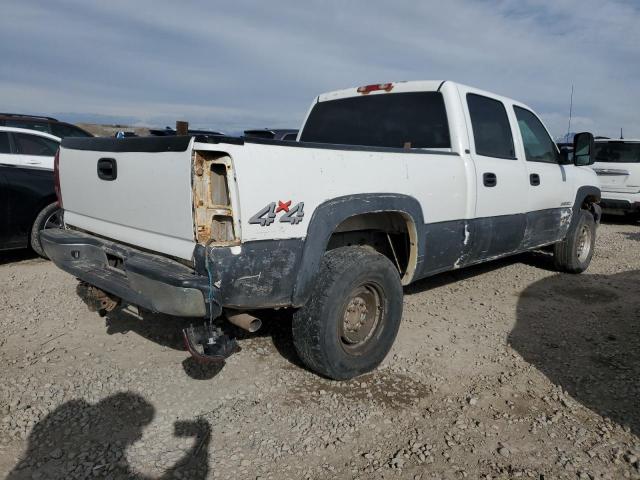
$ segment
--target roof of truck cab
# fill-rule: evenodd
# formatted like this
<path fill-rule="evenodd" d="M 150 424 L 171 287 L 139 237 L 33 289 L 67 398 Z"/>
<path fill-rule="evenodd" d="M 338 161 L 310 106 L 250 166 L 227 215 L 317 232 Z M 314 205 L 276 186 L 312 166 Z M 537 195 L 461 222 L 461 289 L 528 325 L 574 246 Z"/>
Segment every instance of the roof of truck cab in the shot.
<path fill-rule="evenodd" d="M 358 92 L 359 87 L 355 87 L 323 93 L 317 97 L 316 101 L 321 102 L 353 97 L 360 97 L 374 95 L 382 95 L 390 93 L 439 91 L 444 84 L 462 87 L 480 95 L 485 95 L 496 99 L 532 110 L 529 106 L 512 98 L 507 97 L 493 92 L 487 91 L 471 86 L 448 80 L 418 80 L 414 81 L 384 82 L 377 85 L 392 84 L 391 90 L 380 90 L 363 93 Z"/>

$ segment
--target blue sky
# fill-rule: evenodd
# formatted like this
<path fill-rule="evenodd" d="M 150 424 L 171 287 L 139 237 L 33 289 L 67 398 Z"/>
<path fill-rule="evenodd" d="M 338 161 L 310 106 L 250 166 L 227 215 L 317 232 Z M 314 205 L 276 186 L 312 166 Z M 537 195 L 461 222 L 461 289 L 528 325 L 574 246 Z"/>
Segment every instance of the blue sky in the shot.
<path fill-rule="evenodd" d="M 191 125 L 235 132 L 248 127 L 298 127 L 315 95 L 325 91 L 384 81 L 447 78 L 523 100 L 540 113 L 555 136 L 566 132 L 571 84 L 575 84 L 573 131 L 585 130 L 616 137 L 623 126 L 626 137 L 640 137 L 640 2 L 636 0 L 519 0 L 379 1 L 288 0 L 215 2 L 211 1 L 175 1 L 3 0 L 0 22 L 0 110 L 56 115 L 74 121 L 114 122 L 163 126 L 185 118 Z"/>

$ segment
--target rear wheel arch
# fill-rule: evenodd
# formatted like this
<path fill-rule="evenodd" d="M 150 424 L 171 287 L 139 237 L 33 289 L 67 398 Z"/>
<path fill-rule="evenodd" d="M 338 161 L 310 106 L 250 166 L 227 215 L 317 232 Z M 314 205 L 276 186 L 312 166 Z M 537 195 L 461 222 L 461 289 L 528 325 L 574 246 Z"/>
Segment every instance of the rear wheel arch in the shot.
<path fill-rule="evenodd" d="M 424 250 L 424 236 L 420 233 L 424 223 L 422 209 L 418 200 L 411 196 L 387 193 L 377 193 L 375 194 L 361 194 L 338 197 L 319 205 L 312 214 L 304 244 L 297 276 L 292 297 L 292 304 L 297 307 L 303 305 L 309 297 L 324 254 L 330 246 L 334 234 L 340 234 L 342 229 L 348 232 L 361 231 L 355 225 L 364 221 L 365 227 L 389 220 L 403 223 L 410 246 L 405 267 L 401 273 L 403 285 L 409 284 L 420 268 L 421 254 Z"/>

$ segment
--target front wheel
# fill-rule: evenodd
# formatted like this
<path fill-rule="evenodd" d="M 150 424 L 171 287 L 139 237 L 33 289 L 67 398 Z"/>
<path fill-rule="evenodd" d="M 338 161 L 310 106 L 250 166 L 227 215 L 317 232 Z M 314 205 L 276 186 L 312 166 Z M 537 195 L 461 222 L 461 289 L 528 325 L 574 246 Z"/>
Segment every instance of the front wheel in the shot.
<path fill-rule="evenodd" d="M 61 228 L 63 225 L 63 210 L 59 207 L 57 203 L 53 203 L 46 206 L 37 216 L 32 227 L 30 239 L 30 246 L 38 255 L 44 258 L 48 258 L 45 253 L 41 244 L 39 234 L 41 230 L 52 228 Z"/>
<path fill-rule="evenodd" d="M 596 236 L 596 224 L 593 216 L 588 210 L 580 210 L 574 224 L 570 228 L 564 240 L 554 245 L 554 257 L 555 265 L 558 270 L 570 273 L 581 273 L 588 268 L 594 252 Z"/>
<path fill-rule="evenodd" d="M 312 370 L 329 378 L 340 380 L 349 379 L 373 370 L 380 364 L 390 350 L 398 331 L 402 314 L 403 293 L 398 271 L 388 258 L 367 247 L 343 247 L 326 252 L 309 301 L 294 314 L 292 326 L 294 345 L 301 360 Z"/>

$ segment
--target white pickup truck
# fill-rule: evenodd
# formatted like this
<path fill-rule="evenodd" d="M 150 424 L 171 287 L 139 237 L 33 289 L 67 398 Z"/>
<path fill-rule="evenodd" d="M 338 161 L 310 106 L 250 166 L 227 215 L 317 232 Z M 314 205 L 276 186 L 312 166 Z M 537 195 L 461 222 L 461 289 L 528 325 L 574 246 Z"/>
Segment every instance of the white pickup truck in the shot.
<path fill-rule="evenodd" d="M 632 221 L 640 220 L 640 139 L 602 139 L 595 140 L 594 161 L 593 168 L 600 180 L 602 192 L 602 198 L 600 205 L 605 213 L 623 213 Z"/>
<path fill-rule="evenodd" d="M 592 134 L 576 134 L 573 164 L 563 157 L 536 114 L 526 104 L 449 81 L 418 81 L 370 85 L 322 94 L 314 100 L 296 142 L 227 137 L 101 138 L 64 138 L 56 163 L 57 189 L 67 228 L 41 232 L 43 248 L 56 265 L 85 282 L 103 309 L 110 310 L 121 301 L 171 315 L 214 319 L 223 315 L 250 330 L 257 325 L 249 314 L 256 309 L 293 307 L 293 340 L 300 358 L 310 369 L 333 379 L 346 379 L 370 371 L 382 361 L 394 342 L 402 315 L 402 286 L 435 274 L 552 244 L 557 268 L 569 272 L 582 272 L 588 267 L 594 248 L 600 190 L 591 165 Z M 235 349 L 231 340 L 206 321 L 204 327 L 184 332 L 189 350 L 201 359 L 221 360 Z"/>

